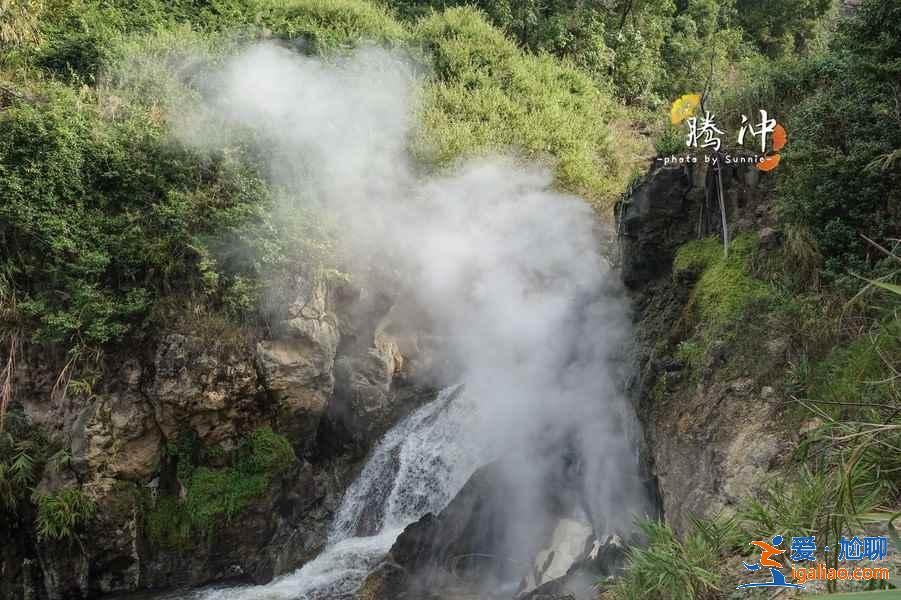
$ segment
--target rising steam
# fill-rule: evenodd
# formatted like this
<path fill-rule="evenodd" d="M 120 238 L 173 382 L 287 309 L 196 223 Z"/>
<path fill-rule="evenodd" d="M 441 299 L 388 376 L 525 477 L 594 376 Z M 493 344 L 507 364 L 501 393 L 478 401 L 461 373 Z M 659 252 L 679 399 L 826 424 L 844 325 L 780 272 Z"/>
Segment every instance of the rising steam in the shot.
<path fill-rule="evenodd" d="M 303 56 L 270 43 L 248 49 L 209 77 L 205 106 L 187 115 L 178 130 L 188 143 L 213 148 L 227 142 L 232 131 L 252 131 L 261 143 L 272 180 L 291 195 L 336 217 L 344 232 L 339 248 L 348 270 L 362 269 L 374 260 L 389 261 L 404 287 L 398 292 L 429 315 L 435 333 L 444 338 L 449 360 L 459 366 L 468 396 L 480 413 L 470 437 L 484 463 L 501 456 L 515 456 L 505 476 L 516 491 L 505 513 L 508 532 L 549 518 L 541 490 L 560 468 L 562 451 L 578 457 L 585 511 L 598 536 L 628 528 L 633 514 L 645 509 L 638 474 L 637 441 L 631 409 L 622 394 L 622 363 L 629 340 L 629 319 L 613 275 L 598 251 L 597 224 L 591 209 L 580 199 L 554 191 L 549 171 L 502 158 L 480 159 L 438 176 L 422 177 L 407 152 L 415 120 L 418 75 L 409 62 L 384 50 L 366 49 L 329 61 Z"/>

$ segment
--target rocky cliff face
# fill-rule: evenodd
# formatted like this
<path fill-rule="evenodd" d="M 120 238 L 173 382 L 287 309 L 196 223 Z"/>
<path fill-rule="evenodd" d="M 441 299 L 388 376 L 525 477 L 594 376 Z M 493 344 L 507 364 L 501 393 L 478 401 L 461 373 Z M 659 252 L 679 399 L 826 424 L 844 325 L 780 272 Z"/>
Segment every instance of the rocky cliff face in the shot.
<path fill-rule="evenodd" d="M 790 438 L 780 431 L 777 407 L 771 400 L 780 387 L 768 375 L 786 360 L 786 345 L 776 334 L 768 333 L 769 339 L 758 339 L 753 359 L 733 361 L 745 350 L 741 336 L 718 338 L 714 329 L 702 343 L 697 332 L 709 325 L 693 316 L 701 299 L 696 292 L 700 275 L 696 267 L 673 268 L 677 249 L 688 241 L 719 233 L 719 208 L 711 202 L 712 172 L 698 166 L 694 168 L 656 168 L 618 210 L 622 235 L 622 278 L 632 292 L 636 311 L 640 372 L 637 388 L 639 414 L 645 429 L 648 458 L 658 482 L 664 516 L 678 530 L 684 530 L 693 515 L 709 517 L 733 509 L 740 498 L 754 492 L 764 476 L 782 462 Z M 767 201 L 773 197 L 757 169 L 727 165 L 723 170 L 723 185 L 730 238 L 752 239 L 761 244 L 778 244 L 778 234 L 770 227 L 776 219 Z M 733 272 L 724 270 L 723 281 L 712 284 L 728 285 Z M 694 344 L 707 344 L 703 352 L 693 352 Z"/>
<path fill-rule="evenodd" d="M 40 431 L 59 452 L 42 470 L 35 495 L 3 522 L 4 538 L 15 540 L 2 553 L 0 597 L 14 599 L 84 598 L 110 592 L 195 585 L 215 580 L 238 578 L 262 582 L 313 557 L 326 540 L 327 526 L 349 479 L 371 443 L 429 393 L 425 345 L 392 318 L 393 299 L 357 285 L 299 285 L 295 298 L 267 333 L 219 330 L 162 332 L 148 347 L 124 348 L 103 358 L 97 371 L 89 375 L 74 364 L 61 372 L 63 363 L 32 349 L 17 365 L 14 397 L 9 409 L 32 431 Z M 93 508 L 69 535 L 40 534 L 39 497 L 61 498 L 72 489 Z"/>

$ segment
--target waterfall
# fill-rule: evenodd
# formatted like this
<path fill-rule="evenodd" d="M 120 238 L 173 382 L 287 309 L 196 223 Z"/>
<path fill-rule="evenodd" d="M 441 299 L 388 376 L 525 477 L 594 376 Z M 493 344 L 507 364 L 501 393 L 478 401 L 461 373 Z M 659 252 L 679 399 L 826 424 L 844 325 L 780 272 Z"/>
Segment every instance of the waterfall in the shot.
<path fill-rule="evenodd" d="M 476 411 L 459 384 L 442 390 L 436 399 L 420 408 L 390 430 L 371 453 L 359 476 L 347 490 L 333 522 L 327 545 L 318 557 L 293 573 L 281 577 L 264 586 L 242 586 L 201 591 L 190 596 L 195 600 L 345 600 L 351 598 L 366 576 L 388 551 L 402 529 L 429 512 L 437 513 L 446 506 L 484 459 L 467 437 Z"/>

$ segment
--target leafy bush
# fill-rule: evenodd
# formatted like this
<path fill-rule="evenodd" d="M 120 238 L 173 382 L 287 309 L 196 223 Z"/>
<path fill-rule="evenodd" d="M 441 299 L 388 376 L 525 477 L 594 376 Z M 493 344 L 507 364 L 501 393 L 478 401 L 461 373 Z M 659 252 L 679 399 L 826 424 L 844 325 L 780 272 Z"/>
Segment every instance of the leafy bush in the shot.
<path fill-rule="evenodd" d="M 49 86 L 46 103 L 37 107 L 23 101 L 0 113 L 0 124 L 6 133 L 0 141 L 0 234 L 6 249 L 0 270 L 13 274 L 19 310 L 35 323 L 39 341 L 96 346 L 121 339 L 128 331 L 139 328 L 155 298 L 176 286 L 185 292 L 200 285 L 201 236 L 222 232 L 257 213 L 267 195 L 265 185 L 249 170 L 226 155 L 206 161 L 169 142 L 160 126 L 146 113 L 125 114 L 113 121 L 103 119 L 82 95 L 58 86 Z"/>
<path fill-rule="evenodd" d="M 94 502 L 80 486 L 71 485 L 49 493 L 38 494 L 36 500 L 38 511 L 36 522 L 38 537 L 42 539 L 69 540 L 77 538 L 77 533 L 93 516 L 96 510 L 96 506 Z"/>
<path fill-rule="evenodd" d="M 574 67 L 562 64 L 548 55 L 523 55 L 508 38 L 488 24 L 476 10 L 456 8 L 426 18 L 416 26 L 415 37 L 432 56 L 437 81 L 424 90 L 422 125 L 417 142 L 418 156 L 429 163 L 446 164 L 462 156 L 514 148 L 533 158 L 553 155 L 557 159 L 556 174 L 561 186 L 605 205 L 626 183 L 632 164 L 626 153 L 635 148 L 635 138 L 631 132 L 614 132 L 607 126 L 619 114 L 609 96 L 601 92 L 591 79 Z"/>
<path fill-rule="evenodd" d="M 0 475 L 0 514 L 5 513 L 15 515 L 20 512 L 21 506 L 28 501 L 34 485 L 38 482 L 47 463 L 53 459 L 53 445 L 47 438 L 42 429 L 34 425 L 19 407 L 6 407 L 6 414 L 0 414 Z"/>
<path fill-rule="evenodd" d="M 751 274 L 749 263 L 757 247 L 757 236 L 745 234 L 734 239 L 730 245 L 728 257 L 724 257 L 722 245 L 717 238 L 711 238 L 687 243 L 679 249 L 674 260 L 675 273 L 691 269 L 700 269 L 700 276 L 693 290 L 690 305 L 702 327 L 717 334 L 722 333 L 727 326 L 732 325 L 752 306 L 772 301 L 772 291 L 768 285 Z"/>
<path fill-rule="evenodd" d="M 250 474 L 232 468 L 218 469 L 199 466 L 193 473 L 188 484 L 184 509 L 189 516 L 192 526 L 201 532 L 208 533 L 217 525 L 228 522 L 250 504 L 253 499 L 264 493 L 270 481 L 265 474 L 256 473 Z"/>
<path fill-rule="evenodd" d="M 293 449 L 288 440 L 283 436 L 276 434 L 268 427 L 261 427 L 252 432 L 239 450 L 238 468 L 247 473 L 277 473 L 283 471 L 292 465 L 297 460 Z"/>
<path fill-rule="evenodd" d="M 25 494 L 35 482 L 36 470 L 36 456 L 39 451 L 30 440 L 15 441 L 9 433 L 0 433 L 0 463 L 0 508 L 9 511 L 15 512 L 19 504 L 24 498 Z"/>
<path fill-rule="evenodd" d="M 901 2 L 868 1 L 864 3 L 842 26 L 828 52 L 807 66 L 814 82 L 801 102 L 791 112 L 788 123 L 791 138 L 786 150 L 779 185 L 781 214 L 787 222 L 808 227 L 823 257 L 826 275 L 831 281 L 846 275 L 848 271 L 862 272 L 872 268 L 879 255 L 870 251 L 861 233 L 873 239 L 897 237 L 901 231 L 901 172 L 892 168 L 885 169 L 878 160 L 901 147 L 901 115 L 897 108 L 897 82 L 901 76 L 901 67 L 896 59 L 901 49 Z"/>
<path fill-rule="evenodd" d="M 822 28 L 822 18 L 828 14 L 833 5 L 832 0 L 795 0 L 788 2 L 777 0 L 744 0 L 738 3 L 737 20 L 748 40 L 757 45 L 769 56 L 774 57 L 803 50 L 815 43 L 818 35 Z"/>
<path fill-rule="evenodd" d="M 408 32 L 381 7 L 375 4 L 353 0 L 259 0 L 258 9 L 263 16 L 262 22 L 277 35 L 289 39 L 304 39 L 312 44 L 312 50 L 321 52 L 342 45 L 350 45 L 361 42 L 394 43 L 402 42 L 409 36 Z"/>

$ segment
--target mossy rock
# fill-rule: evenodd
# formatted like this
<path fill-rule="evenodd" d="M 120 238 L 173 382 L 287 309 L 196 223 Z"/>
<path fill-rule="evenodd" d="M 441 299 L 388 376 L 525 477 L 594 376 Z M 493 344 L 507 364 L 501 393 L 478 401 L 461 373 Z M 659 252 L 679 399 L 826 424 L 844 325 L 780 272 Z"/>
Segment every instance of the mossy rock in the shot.
<path fill-rule="evenodd" d="M 185 550 L 193 545 L 199 534 L 208 539 L 220 527 L 225 526 L 267 492 L 274 476 L 289 469 L 297 460 L 289 441 L 268 427 L 261 427 L 246 436 L 233 454 L 231 466 L 217 467 L 193 464 L 193 460 L 204 460 L 206 453 L 191 443 L 197 439 L 189 434 L 180 435 L 172 452 L 178 455 L 178 476 L 183 488 L 180 496 L 164 495 L 148 501 L 153 506 L 146 512 L 145 523 L 147 535 L 155 543 L 163 547 Z"/>

